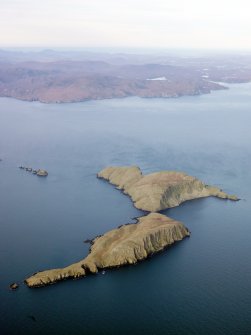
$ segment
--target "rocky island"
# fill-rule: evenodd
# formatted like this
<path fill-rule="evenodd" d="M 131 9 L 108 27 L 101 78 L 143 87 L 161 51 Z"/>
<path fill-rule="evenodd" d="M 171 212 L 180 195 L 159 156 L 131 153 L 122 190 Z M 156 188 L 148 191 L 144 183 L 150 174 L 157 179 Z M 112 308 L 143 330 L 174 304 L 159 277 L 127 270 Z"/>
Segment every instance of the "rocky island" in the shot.
<path fill-rule="evenodd" d="M 129 224 L 123 225 L 116 229 L 110 231 L 101 236 L 95 238 L 92 242 L 91 248 L 88 256 L 82 260 L 67 267 L 59 269 L 53 269 L 37 273 L 26 279 L 25 282 L 29 287 L 37 287 L 51 284 L 69 278 L 77 278 L 82 277 L 90 273 L 97 273 L 100 269 L 104 269 L 123 266 L 129 264 L 134 264 L 157 252 L 158 252 L 190 235 L 188 229 L 181 223 L 158 213 L 151 213 L 146 216 L 138 218 L 138 223 Z"/>
<path fill-rule="evenodd" d="M 224 199 L 239 200 L 236 196 L 227 194 L 217 187 L 207 185 L 198 179 L 182 172 L 168 171 L 163 171 L 150 174 L 144 176 L 138 166 L 130 166 L 128 167 L 108 167 L 98 173 L 97 177 L 105 179 L 130 196 L 135 206 L 142 210 L 152 212 L 137 219 L 137 223 L 127 224 L 121 226 L 91 240 L 88 240 L 91 244 L 88 256 L 78 262 L 63 268 L 53 269 L 35 273 L 24 281 L 30 287 L 40 287 L 70 278 L 79 278 L 85 276 L 90 273 L 96 273 L 100 270 L 117 267 L 130 264 L 134 264 L 162 250 L 176 242 L 181 240 L 190 235 L 188 230 L 182 223 L 155 212 L 180 205 L 184 201 L 205 197 L 213 196 Z"/>
<path fill-rule="evenodd" d="M 130 196 L 136 208 L 146 211 L 154 212 L 178 206 L 185 201 L 199 198 L 212 196 L 224 199 L 228 199 L 237 201 L 239 199 L 234 195 L 229 195 L 216 187 L 207 185 L 198 179 L 182 172 L 170 171 L 163 171 L 149 174 L 144 176 L 138 166 L 131 166 L 129 167 L 108 167 L 99 172 L 97 176 L 108 181 L 126 194 Z"/>
<path fill-rule="evenodd" d="M 48 172 L 46 170 L 40 169 L 36 171 L 36 175 L 39 176 L 44 176 L 42 177 L 48 176 Z"/>
<path fill-rule="evenodd" d="M 48 172 L 47 171 L 43 169 L 39 169 L 37 170 L 30 167 L 26 167 L 21 165 L 20 167 L 19 165 L 19 169 L 26 170 L 24 171 L 30 172 L 35 175 L 42 177 L 44 177 L 48 176 Z"/>

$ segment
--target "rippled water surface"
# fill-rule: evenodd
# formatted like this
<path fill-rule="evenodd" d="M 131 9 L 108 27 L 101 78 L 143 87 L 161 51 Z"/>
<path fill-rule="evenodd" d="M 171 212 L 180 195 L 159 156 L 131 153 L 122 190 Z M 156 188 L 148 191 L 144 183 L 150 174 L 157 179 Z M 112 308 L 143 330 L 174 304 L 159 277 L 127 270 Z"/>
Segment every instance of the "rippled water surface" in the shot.
<path fill-rule="evenodd" d="M 231 85 L 229 90 L 216 92 L 198 97 L 185 97 L 177 99 L 146 99 L 132 98 L 59 105 L 23 102 L 5 98 L 0 98 L 0 207 L 0 310 L 1 334 L 58 334 L 62 335 L 99 334 L 162 334 L 204 334 L 251 334 L 251 210 L 250 206 L 251 188 L 251 84 Z M 88 246 L 82 241 L 103 233 L 124 223 L 134 222 L 132 218 L 144 214 L 132 206 L 130 199 L 105 182 L 96 178 L 96 172 L 108 165 L 131 165 L 139 165 L 145 174 L 162 169 L 185 171 L 242 198 L 238 203 L 211 198 L 190 201 L 163 213 L 182 222 L 192 231 L 191 238 L 178 243 L 164 252 L 138 265 L 107 271 L 105 275 L 95 275 L 76 281 L 67 281 L 40 289 L 29 289 L 23 284 L 16 292 L 8 291 L 9 283 L 19 281 L 39 270 L 65 266 L 82 258 L 88 253 Z M 49 172 L 48 178 L 40 178 L 17 168 L 20 164 L 37 168 L 46 168 Z"/>

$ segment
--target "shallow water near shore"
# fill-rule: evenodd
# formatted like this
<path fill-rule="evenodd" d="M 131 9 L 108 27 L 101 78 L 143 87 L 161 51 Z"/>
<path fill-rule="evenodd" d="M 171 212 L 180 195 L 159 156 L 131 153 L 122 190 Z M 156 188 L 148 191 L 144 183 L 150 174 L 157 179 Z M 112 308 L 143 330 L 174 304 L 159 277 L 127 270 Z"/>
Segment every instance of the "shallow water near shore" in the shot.
<path fill-rule="evenodd" d="M 171 99 L 146 99 L 134 98 L 91 101 L 83 103 L 46 105 L 36 102 L 31 103 L 5 98 L 0 98 L 0 208 L 0 314 L 1 334 L 57 334 L 64 335 L 75 334 L 176 334 L 225 334 L 251 334 L 251 280 L 251 188 L 251 131 L 251 84 L 234 84 L 227 90 L 214 92 L 209 95 Z M 15 292 L 8 290 L 9 283 L 22 281 L 29 275 L 40 270 L 66 266 L 87 256 L 89 245 L 82 242 L 125 223 L 134 222 L 133 218 L 145 214 L 135 208 L 129 198 L 104 181 L 96 178 L 96 172 L 109 165 L 133 165 L 140 167 L 144 173 L 162 170 L 173 170 L 184 171 L 241 198 L 239 203 L 212 198 L 190 201 L 163 213 L 184 223 L 192 233 L 190 237 L 176 244 L 165 251 L 137 265 L 111 270 L 79 280 L 63 282 L 39 289 L 30 289 L 23 285 Z M 19 169 L 19 165 L 49 170 L 49 177 L 41 178 Z"/>

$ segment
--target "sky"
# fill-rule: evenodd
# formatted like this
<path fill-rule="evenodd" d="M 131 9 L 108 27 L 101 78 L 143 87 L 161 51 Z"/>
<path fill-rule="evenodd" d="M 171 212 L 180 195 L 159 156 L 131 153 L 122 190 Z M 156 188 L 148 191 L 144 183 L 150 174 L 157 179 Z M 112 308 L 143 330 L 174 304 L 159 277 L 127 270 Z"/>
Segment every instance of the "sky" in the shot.
<path fill-rule="evenodd" d="M 251 50 L 251 0 L 240 0 L 236 1 L 230 0 L 142 0 L 0 0 L 0 47 L 88 47 L 101 48 L 105 47 L 122 48 L 159 48 L 163 49 L 178 48 L 245 50 Z"/>

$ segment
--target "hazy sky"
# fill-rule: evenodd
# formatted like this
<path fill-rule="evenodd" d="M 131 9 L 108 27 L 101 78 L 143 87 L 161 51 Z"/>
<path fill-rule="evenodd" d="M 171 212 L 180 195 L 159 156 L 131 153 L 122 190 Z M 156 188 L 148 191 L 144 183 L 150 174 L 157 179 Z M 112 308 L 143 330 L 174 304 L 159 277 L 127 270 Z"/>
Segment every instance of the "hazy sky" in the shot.
<path fill-rule="evenodd" d="M 190 48 L 251 49 L 251 0 L 240 0 L 236 1 L 230 0 L 152 0 L 0 0 L 0 47 L 15 46 L 70 47 L 101 47 Z"/>

